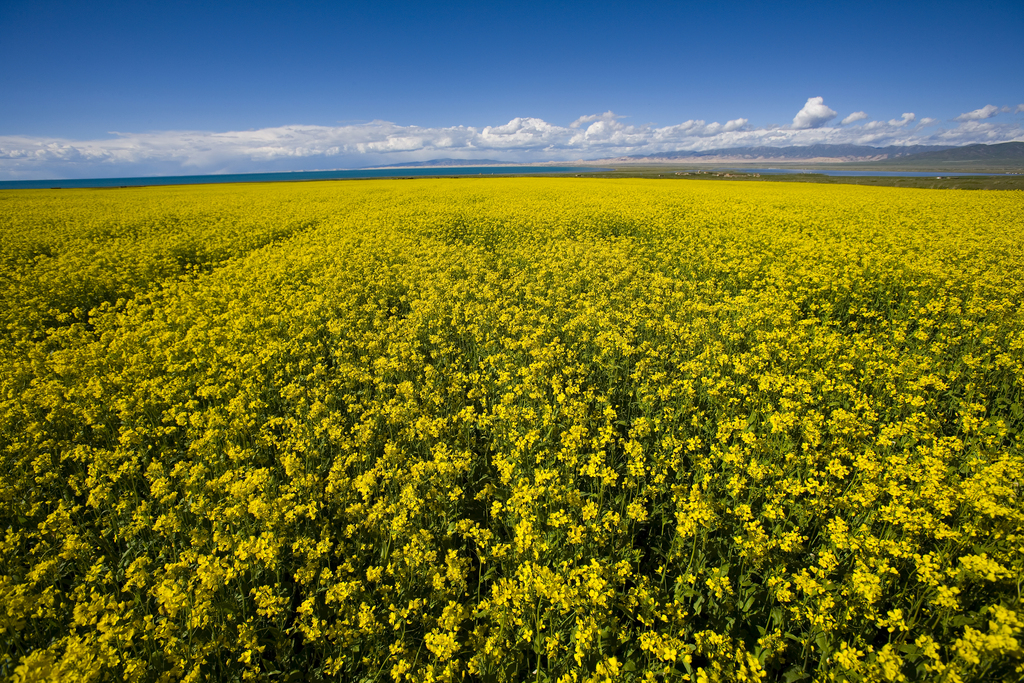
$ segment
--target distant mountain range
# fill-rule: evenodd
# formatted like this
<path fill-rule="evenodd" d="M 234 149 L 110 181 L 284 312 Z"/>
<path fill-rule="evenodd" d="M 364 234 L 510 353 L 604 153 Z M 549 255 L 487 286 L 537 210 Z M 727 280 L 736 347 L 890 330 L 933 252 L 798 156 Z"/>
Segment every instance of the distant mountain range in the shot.
<path fill-rule="evenodd" d="M 804 146 L 770 147 L 766 146 L 723 148 L 695 151 L 683 151 L 636 155 L 601 160 L 633 163 L 645 161 L 691 161 L 708 162 L 727 161 L 731 162 L 782 161 L 837 161 L 841 162 L 864 161 L 878 161 L 913 156 L 917 154 L 950 150 L 950 146 L 899 146 L 877 147 L 851 145 L 816 144 Z"/>
<path fill-rule="evenodd" d="M 435 159 L 427 161 L 399 163 L 374 168 L 465 167 L 478 166 L 538 166 L 592 164 L 738 163 L 750 164 L 764 162 L 787 163 L 869 163 L 904 166 L 926 164 L 967 162 L 1024 165 L 1024 142 L 1008 142 L 995 144 L 977 144 L 959 147 L 918 145 L 875 147 L 854 145 L 819 144 L 804 146 L 771 147 L 765 146 L 722 148 L 698 151 L 675 151 L 588 160 L 534 163 L 528 163 L 490 159 Z"/>
<path fill-rule="evenodd" d="M 1010 164 L 1016 166 L 1024 163 L 1024 141 L 993 144 L 977 144 L 957 147 L 917 145 L 880 147 L 821 144 L 802 146 L 772 147 L 744 147 L 658 153 L 596 160 L 587 163 L 630 163 L 754 163 L 765 162 L 788 163 L 866 163 L 906 166 L 925 164 L 969 162 Z"/>
<path fill-rule="evenodd" d="M 1006 162 L 1010 161 L 1017 162 L 1024 161 L 1024 142 L 1009 142 L 996 144 L 979 144 L 929 151 L 922 151 L 904 158 L 903 161 L 926 162 L 960 162 L 977 161 Z"/>

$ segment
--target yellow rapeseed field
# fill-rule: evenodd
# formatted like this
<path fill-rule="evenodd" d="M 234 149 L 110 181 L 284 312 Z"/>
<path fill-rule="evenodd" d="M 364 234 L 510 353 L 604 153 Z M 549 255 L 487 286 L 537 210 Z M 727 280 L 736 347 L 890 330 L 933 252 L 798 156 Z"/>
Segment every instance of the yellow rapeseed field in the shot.
<path fill-rule="evenodd" d="M 519 178 L 231 185 L 161 188 L 0 192 L 0 679 L 14 681 L 547 681 L 1010 681 L 1024 679 L 1024 507 L 1020 501 L 1024 466 L 1024 194 L 795 184 Z"/>

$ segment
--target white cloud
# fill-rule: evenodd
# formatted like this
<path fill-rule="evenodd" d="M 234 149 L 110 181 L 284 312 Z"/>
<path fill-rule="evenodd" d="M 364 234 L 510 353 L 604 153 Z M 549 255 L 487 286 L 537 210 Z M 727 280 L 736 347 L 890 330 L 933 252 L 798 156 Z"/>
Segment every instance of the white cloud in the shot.
<path fill-rule="evenodd" d="M 1020 113 L 1024 112 L 1024 104 L 1018 104 L 1014 110 L 1014 113 Z"/>
<path fill-rule="evenodd" d="M 868 118 L 868 115 L 863 111 L 859 111 L 850 114 L 841 121 L 841 125 L 847 125 L 859 121 L 863 120 Z"/>
<path fill-rule="evenodd" d="M 889 125 L 901 127 L 916 120 L 916 115 L 913 113 L 903 113 L 901 119 L 893 119 L 889 121 Z"/>
<path fill-rule="evenodd" d="M 596 121 L 605 120 L 612 121 L 623 117 L 616 115 L 610 110 L 602 114 L 585 115 L 580 117 L 570 124 L 570 128 L 575 129 L 586 123 L 590 123 Z"/>
<path fill-rule="evenodd" d="M 983 120 L 994 116 L 999 113 L 999 108 L 993 105 L 987 105 L 979 109 L 959 115 L 953 120 L 962 121 L 972 121 Z"/>
<path fill-rule="evenodd" d="M 1021 122 L 962 121 L 954 129 L 943 128 L 938 120 L 907 113 L 899 119 L 872 121 L 846 128 L 850 115 L 840 124 L 825 125 L 834 114 L 817 98 L 812 98 L 797 117 L 805 126 L 751 126 L 745 117 L 721 123 L 694 119 L 666 126 L 625 124 L 614 112 L 584 116 L 565 127 L 538 118 L 520 117 L 501 125 L 478 128 L 467 126 L 436 127 L 402 126 L 386 121 L 334 126 L 295 125 L 246 131 L 211 132 L 193 131 L 169 131 L 149 133 L 114 133 L 110 138 L 85 140 L 0 135 L 0 179 L 99 177 L 304 170 L 323 168 L 354 168 L 441 158 L 496 158 L 516 162 L 559 161 L 750 146 L 777 146 L 823 144 L 849 144 L 873 146 L 920 144 L 964 144 L 1024 139 Z"/>
<path fill-rule="evenodd" d="M 810 97 L 802 108 L 793 119 L 793 128 L 798 129 L 803 129 L 818 128 L 837 116 L 837 112 L 828 107 L 824 104 L 823 97 Z"/>

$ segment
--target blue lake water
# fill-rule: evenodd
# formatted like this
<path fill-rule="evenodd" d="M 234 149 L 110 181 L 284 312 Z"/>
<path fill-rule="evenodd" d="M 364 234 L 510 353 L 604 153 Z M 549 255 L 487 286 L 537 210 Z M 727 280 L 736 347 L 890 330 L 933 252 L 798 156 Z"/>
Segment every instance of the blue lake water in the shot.
<path fill-rule="evenodd" d="M 499 167 L 476 167 L 400 168 L 297 172 L 145 177 L 82 179 L 0 181 L 0 189 L 91 188 L 132 187 L 163 185 L 300 181 L 380 178 L 401 178 L 431 176 L 496 175 L 508 175 L 593 172 L 607 170 L 592 167 L 554 166 L 515 166 Z"/>

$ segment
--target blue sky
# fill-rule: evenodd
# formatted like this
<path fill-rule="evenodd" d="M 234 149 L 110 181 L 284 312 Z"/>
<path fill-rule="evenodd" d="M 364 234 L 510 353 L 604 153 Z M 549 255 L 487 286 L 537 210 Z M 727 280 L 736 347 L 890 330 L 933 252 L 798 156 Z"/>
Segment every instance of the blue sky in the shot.
<path fill-rule="evenodd" d="M 350 168 L 444 157 L 540 161 L 606 158 L 628 154 L 762 144 L 963 144 L 1024 139 L 1024 2 L 691 3 L 287 2 L 63 2 L 0 0 L 0 179 Z"/>

